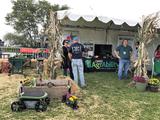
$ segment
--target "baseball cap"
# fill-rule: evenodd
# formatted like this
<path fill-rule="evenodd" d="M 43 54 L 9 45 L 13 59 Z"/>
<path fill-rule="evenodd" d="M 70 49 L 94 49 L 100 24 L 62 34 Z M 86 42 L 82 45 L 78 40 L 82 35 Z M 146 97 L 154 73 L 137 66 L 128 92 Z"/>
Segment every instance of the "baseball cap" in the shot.
<path fill-rule="evenodd" d="M 64 40 L 62 44 L 64 45 L 65 43 L 69 43 L 69 40 Z"/>
<path fill-rule="evenodd" d="M 74 36 L 73 39 L 74 41 L 78 41 L 80 39 L 76 36 Z"/>

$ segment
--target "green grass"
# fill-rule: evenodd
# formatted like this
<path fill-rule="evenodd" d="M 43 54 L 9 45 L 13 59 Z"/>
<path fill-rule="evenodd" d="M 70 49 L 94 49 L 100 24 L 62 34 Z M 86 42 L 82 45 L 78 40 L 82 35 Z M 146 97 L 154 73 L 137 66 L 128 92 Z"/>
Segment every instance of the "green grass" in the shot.
<path fill-rule="evenodd" d="M 102 72 L 100 73 L 89 73 L 85 74 L 85 78 L 87 83 L 87 87 L 86 88 L 82 90 L 82 94 L 80 98 L 79 99 L 79 104 L 80 108 L 78 110 L 74 111 L 61 102 L 56 100 L 52 101 L 51 105 L 49 106 L 47 111 L 42 113 L 43 112 L 36 112 L 33 110 L 28 110 L 18 113 L 11 112 L 10 107 L 10 101 L 16 98 L 16 93 L 14 93 L 10 95 L 5 95 L 4 97 L 0 97 L 0 120 L 159 120 L 160 118 L 160 94 L 158 93 L 144 92 L 139 92 L 134 88 L 130 88 L 126 85 L 131 81 L 129 80 L 125 80 L 119 81 L 117 78 L 117 74 L 113 73 Z M 5 92 L 2 94 L 7 94 L 8 90 L 3 90 Z"/>

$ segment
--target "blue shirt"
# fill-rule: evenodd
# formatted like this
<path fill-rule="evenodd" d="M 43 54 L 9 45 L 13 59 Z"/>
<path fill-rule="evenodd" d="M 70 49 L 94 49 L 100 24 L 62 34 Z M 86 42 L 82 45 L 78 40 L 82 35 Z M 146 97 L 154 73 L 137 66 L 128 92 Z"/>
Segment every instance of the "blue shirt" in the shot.
<path fill-rule="evenodd" d="M 72 55 L 72 59 L 82 59 L 82 54 L 84 51 L 84 46 L 82 44 L 78 43 L 75 43 L 71 45 L 69 49 L 69 51 Z"/>
<path fill-rule="evenodd" d="M 130 60 L 131 52 L 132 52 L 132 48 L 128 45 L 126 47 L 122 45 L 121 45 L 117 47 L 116 50 L 117 52 L 118 50 L 120 58 L 126 60 Z"/>

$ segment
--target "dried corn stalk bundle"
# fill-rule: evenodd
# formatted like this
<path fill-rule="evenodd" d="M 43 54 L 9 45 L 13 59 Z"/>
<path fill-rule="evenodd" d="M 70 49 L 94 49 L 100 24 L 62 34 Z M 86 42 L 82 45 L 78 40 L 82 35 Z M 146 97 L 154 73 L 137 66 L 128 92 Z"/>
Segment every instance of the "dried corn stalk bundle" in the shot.
<path fill-rule="evenodd" d="M 138 33 L 137 39 L 140 43 L 138 50 L 138 59 L 134 66 L 136 67 L 135 72 L 135 76 L 141 76 L 148 77 L 147 74 L 146 64 L 147 65 L 148 65 L 150 60 L 149 60 L 148 56 L 148 52 L 147 51 L 146 46 L 150 43 L 158 36 L 157 33 L 157 29 L 159 26 L 160 19 L 159 16 L 159 12 L 157 12 L 157 13 L 149 15 L 145 17 L 143 17 L 142 22 L 141 28 L 139 28 Z"/>
<path fill-rule="evenodd" d="M 61 55 L 62 51 L 61 47 L 62 49 L 61 42 L 61 37 L 60 22 L 57 18 L 57 13 L 52 11 L 50 12 L 50 16 L 48 27 L 45 32 L 48 36 L 50 51 L 50 55 L 48 59 L 47 63 L 49 78 L 52 79 L 56 78 L 56 70 L 58 67 L 57 61 L 59 61 L 60 64 L 61 60 Z"/>

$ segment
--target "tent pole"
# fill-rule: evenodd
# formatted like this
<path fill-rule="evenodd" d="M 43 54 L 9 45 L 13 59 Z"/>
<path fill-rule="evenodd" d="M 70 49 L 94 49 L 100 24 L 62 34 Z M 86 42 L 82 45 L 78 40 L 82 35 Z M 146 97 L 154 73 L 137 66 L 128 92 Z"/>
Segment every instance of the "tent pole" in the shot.
<path fill-rule="evenodd" d="M 108 37 L 107 39 L 108 35 L 108 30 L 106 28 L 105 33 L 105 39 L 107 45 L 108 43 Z"/>

